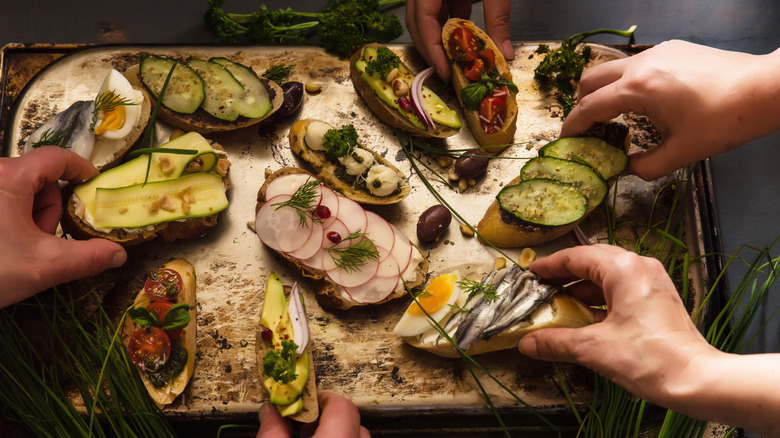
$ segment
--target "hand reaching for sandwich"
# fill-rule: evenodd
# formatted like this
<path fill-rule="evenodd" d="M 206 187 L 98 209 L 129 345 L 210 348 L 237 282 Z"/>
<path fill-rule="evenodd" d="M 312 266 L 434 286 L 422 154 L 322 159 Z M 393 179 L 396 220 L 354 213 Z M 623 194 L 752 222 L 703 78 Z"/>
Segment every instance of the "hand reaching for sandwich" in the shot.
<path fill-rule="evenodd" d="M 301 431 L 301 437 L 324 438 L 371 438 L 368 430 L 360 425 L 360 415 L 356 406 L 348 399 L 338 394 L 321 390 L 318 394 L 318 402 L 322 410 L 318 422 L 304 425 Z M 260 407 L 259 416 L 261 425 L 256 438 L 289 438 L 291 434 L 291 427 L 289 422 L 281 417 L 276 407 L 268 403 Z"/>
<path fill-rule="evenodd" d="M 68 150 L 53 146 L 45 146 L 17 158 L 0 158 L 0 248 L 0 307 L 4 307 L 27 298 L 50 287 L 70 281 L 97 274 L 109 268 L 118 267 L 126 261 L 126 252 L 119 244 L 102 239 L 94 239 L 86 241 L 74 241 L 54 236 L 62 213 L 62 201 L 58 180 L 80 183 L 99 173 L 91 163 Z"/>
<path fill-rule="evenodd" d="M 529 268 L 548 281 L 564 284 L 577 280 L 584 280 L 567 287 L 568 293 L 591 305 L 606 305 L 606 313 L 600 322 L 578 329 L 543 329 L 527 335 L 520 340 L 520 350 L 528 356 L 543 360 L 576 362 L 588 367 L 640 397 L 651 402 L 697 419 L 717 421 L 772 436 L 780 434 L 780 422 L 776 414 L 780 409 L 780 394 L 773 389 L 780 385 L 780 354 L 737 355 L 721 352 L 708 344 L 692 322 L 673 283 L 660 262 L 653 258 L 643 257 L 612 245 L 594 245 L 569 248 L 533 262 Z"/>
<path fill-rule="evenodd" d="M 721 50 L 682 41 L 668 41 L 634 56 L 605 63 L 585 70 L 579 84 L 579 102 L 565 120 L 560 137 L 578 135 L 596 122 L 602 122 L 629 112 L 647 115 L 663 136 L 663 141 L 658 147 L 632 155 L 629 164 L 630 171 L 646 180 L 654 179 L 700 160 L 726 152 L 780 128 L 780 77 L 776 73 L 780 67 L 780 49 L 768 55 L 755 55 Z"/>

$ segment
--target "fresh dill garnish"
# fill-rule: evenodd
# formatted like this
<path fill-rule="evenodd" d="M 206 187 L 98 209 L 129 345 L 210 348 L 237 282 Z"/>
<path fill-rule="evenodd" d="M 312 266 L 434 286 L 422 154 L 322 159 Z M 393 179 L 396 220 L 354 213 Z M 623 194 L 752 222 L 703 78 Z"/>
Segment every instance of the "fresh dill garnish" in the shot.
<path fill-rule="evenodd" d="M 350 154 L 357 144 L 358 133 L 352 124 L 342 125 L 341 130 L 333 129 L 329 130 L 324 134 L 323 145 L 327 154 L 332 157 L 340 158 Z"/>
<path fill-rule="evenodd" d="M 69 148 L 67 145 L 63 144 L 65 137 L 65 131 L 61 129 L 58 129 L 52 132 L 51 129 L 47 129 L 47 130 L 43 132 L 39 140 L 32 144 L 32 148 L 38 148 L 47 145 L 52 145 L 61 147 L 65 148 Z"/>
<path fill-rule="evenodd" d="M 283 350 L 279 351 L 274 349 L 268 351 L 263 361 L 263 370 L 265 375 L 272 378 L 278 382 L 283 383 L 289 383 L 295 380 L 298 376 L 295 372 L 296 358 L 295 352 L 298 347 L 295 342 L 284 340 L 281 342 Z"/>
<path fill-rule="evenodd" d="M 633 43 L 636 24 L 625 31 L 621 31 L 610 29 L 600 29 L 576 34 L 563 40 L 559 48 L 551 50 L 548 45 L 541 45 L 537 48 L 536 53 L 545 55 L 542 61 L 534 70 L 535 77 L 547 85 L 557 89 L 557 98 L 563 109 L 563 117 L 567 116 L 575 104 L 576 87 L 585 66 L 590 58 L 591 48 L 587 45 L 583 47 L 580 53 L 576 52 L 577 47 L 590 37 L 599 34 L 613 34 L 629 38 L 629 44 Z"/>
<path fill-rule="evenodd" d="M 275 211 L 285 207 L 289 207 L 295 209 L 299 217 L 299 226 L 308 228 L 308 221 L 310 220 L 314 223 L 320 223 L 321 219 L 316 213 L 316 206 L 317 188 L 320 182 L 316 180 L 309 180 L 301 186 L 292 194 L 290 199 L 286 201 L 273 204 L 271 205 L 276 207 Z"/>
<path fill-rule="evenodd" d="M 276 64 L 267 69 L 265 72 L 259 75 L 274 82 L 281 85 L 286 82 L 292 70 L 295 66 L 295 64 L 288 65 L 282 64 Z"/>
<path fill-rule="evenodd" d="M 485 284 L 475 280 L 465 278 L 456 282 L 465 292 L 469 294 L 469 297 L 479 294 L 483 294 L 486 301 L 491 302 L 495 301 L 498 297 L 496 293 L 496 284 Z"/>
<path fill-rule="evenodd" d="M 325 249 L 331 256 L 337 266 L 347 272 L 357 271 L 362 266 L 369 262 L 378 260 L 379 256 L 379 252 L 371 239 L 369 239 L 365 233 L 359 229 L 341 240 L 342 241 L 355 241 L 355 243 L 344 247 L 332 246 Z"/>
<path fill-rule="evenodd" d="M 450 305 L 450 306 L 452 310 L 456 313 L 467 313 L 471 310 L 462 307 L 456 302 Z"/>
<path fill-rule="evenodd" d="M 89 130 L 93 133 L 96 127 L 98 114 L 101 112 L 110 112 L 120 106 L 132 106 L 138 104 L 129 98 L 123 98 L 111 91 L 107 91 L 96 95 L 94 108 L 92 114 L 92 118 Z"/>

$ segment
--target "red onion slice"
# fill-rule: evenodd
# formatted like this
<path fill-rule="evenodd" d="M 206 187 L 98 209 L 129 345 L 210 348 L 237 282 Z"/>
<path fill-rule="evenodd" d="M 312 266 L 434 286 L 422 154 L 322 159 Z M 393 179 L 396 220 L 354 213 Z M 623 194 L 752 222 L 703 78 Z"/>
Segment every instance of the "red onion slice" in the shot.
<path fill-rule="evenodd" d="M 307 346 L 309 339 L 309 329 L 304 307 L 297 283 L 294 283 L 289 297 L 288 306 L 288 311 L 290 318 L 293 331 L 293 340 L 298 347 L 296 351 L 296 356 L 300 356 Z"/>
<path fill-rule="evenodd" d="M 434 123 L 427 110 L 422 95 L 422 85 L 425 79 L 433 73 L 433 67 L 429 67 L 416 75 L 411 83 L 410 92 L 410 98 L 413 109 L 421 121 L 429 130 L 434 128 Z"/>

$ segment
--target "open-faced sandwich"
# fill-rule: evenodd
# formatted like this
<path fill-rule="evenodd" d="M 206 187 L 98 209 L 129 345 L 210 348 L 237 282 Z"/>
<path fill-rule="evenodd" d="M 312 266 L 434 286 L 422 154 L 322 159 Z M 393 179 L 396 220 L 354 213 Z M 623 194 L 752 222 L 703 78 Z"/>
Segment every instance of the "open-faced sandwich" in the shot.
<path fill-rule="evenodd" d="M 520 338 L 526 334 L 539 329 L 561 327 L 577 328 L 594 322 L 593 315 L 588 307 L 573 297 L 559 292 L 560 288 L 540 283 L 536 275 L 515 265 L 509 269 L 494 270 L 481 281 L 462 278 L 457 272 L 434 277 L 401 317 L 393 331 L 411 345 L 445 357 L 460 357 L 455 345 L 468 354 L 472 355 L 513 348 L 517 348 Z"/>
<path fill-rule="evenodd" d="M 151 98 L 142 86 L 133 86 L 127 78 L 116 70 L 110 69 L 106 76 L 94 99 L 75 102 L 65 110 L 56 114 L 35 130 L 27 139 L 22 154 L 42 145 L 56 145 L 66 148 L 91 161 L 93 165 L 102 171 L 118 163 L 138 140 L 142 134 L 150 118 Z"/>
<path fill-rule="evenodd" d="M 260 77 L 249 67 L 224 58 L 178 60 L 174 58 L 154 55 L 143 55 L 137 73 L 131 82 L 145 87 L 155 101 L 160 98 L 160 94 L 165 86 L 158 114 L 159 118 L 170 125 L 183 130 L 204 133 L 233 130 L 253 125 L 267 118 L 280 108 L 284 99 L 281 87 L 266 78 Z"/>
<path fill-rule="evenodd" d="M 444 138 L 457 134 L 462 125 L 458 112 L 452 109 L 435 93 L 427 87 L 423 86 L 423 81 L 431 74 L 432 68 L 416 74 L 391 50 L 381 44 L 373 43 L 364 46 L 354 53 L 350 60 L 350 73 L 353 84 L 358 93 L 377 117 L 389 125 L 406 131 L 415 136 Z"/>
<path fill-rule="evenodd" d="M 300 422 L 309 423 L 315 421 L 319 415 L 315 377 L 315 372 L 306 313 L 303 298 L 296 283 L 289 289 L 288 297 L 281 279 L 272 272 L 267 280 L 260 320 L 260 326 L 256 339 L 258 364 L 262 374 L 263 385 L 267 392 L 271 403 L 276 406 L 281 415 Z"/>
<path fill-rule="evenodd" d="M 343 195 L 360 203 L 378 205 L 393 204 L 399 202 L 410 194 L 410 185 L 403 173 L 379 154 L 361 144 L 354 126 L 345 124 L 340 130 L 323 121 L 311 119 L 297 120 L 291 127 L 289 137 L 291 149 L 314 169 L 318 178 Z"/>
<path fill-rule="evenodd" d="M 452 82 L 472 133 L 479 145 L 496 153 L 500 152 L 513 142 L 518 112 L 516 100 L 517 87 L 514 83 L 508 63 L 490 37 L 469 20 L 453 18 L 445 23 L 442 30 L 442 39 L 444 51 L 449 58 L 452 71 Z"/>
<path fill-rule="evenodd" d="M 540 149 L 538 158 L 530 159 L 522 168 L 519 175 L 503 187 L 489 207 L 477 227 L 480 237 L 498 247 L 519 247 L 532 246 L 551 241 L 568 233 L 605 199 L 611 182 L 627 166 L 628 158 L 622 147 L 614 146 L 597 137 L 574 137 L 555 140 Z M 622 139 L 627 140 L 628 132 L 624 125 L 612 124 L 622 132 Z"/>
<path fill-rule="evenodd" d="M 63 230 L 74 238 L 81 239 L 100 237 L 109 239 L 124 245 L 132 245 L 160 236 L 167 240 L 201 237 L 216 225 L 219 213 L 228 206 L 226 191 L 229 185 L 228 173 L 230 164 L 225 154 L 218 145 L 212 144 L 198 133 L 191 132 L 174 139 L 155 150 L 148 152 L 98 175 L 93 179 L 75 187 L 65 203 L 66 207 L 62 219 Z"/>
<path fill-rule="evenodd" d="M 137 368 L 144 384 L 153 400 L 160 406 L 170 404 L 183 392 L 193 373 L 195 355 L 197 345 L 196 324 L 196 276 L 193 266 L 185 259 L 175 259 L 165 264 L 149 274 L 142 290 L 134 300 L 133 308 L 128 311 L 128 317 L 123 328 L 123 338 L 131 359 Z"/>
<path fill-rule="evenodd" d="M 364 210 L 360 204 L 337 193 L 304 170 L 295 168 L 283 168 L 268 176 L 258 193 L 255 223 L 255 230 L 263 243 L 301 271 L 304 276 L 312 280 L 317 299 L 322 307 L 342 309 L 371 304 L 379 304 L 404 295 L 406 287 L 410 289 L 423 283 L 428 267 L 428 260 L 402 232 L 375 213 Z"/>

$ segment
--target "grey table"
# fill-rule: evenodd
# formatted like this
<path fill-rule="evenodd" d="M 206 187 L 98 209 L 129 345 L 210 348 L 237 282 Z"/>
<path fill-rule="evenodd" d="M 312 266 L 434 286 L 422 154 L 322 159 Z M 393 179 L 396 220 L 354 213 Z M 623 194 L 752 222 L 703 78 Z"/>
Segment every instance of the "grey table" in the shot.
<path fill-rule="evenodd" d="M 768 53 L 780 47 L 780 2 L 773 0 L 654 0 L 625 1 L 603 0 L 581 1 L 546 0 L 513 2 L 512 21 L 512 39 L 520 41 L 559 40 L 577 32 L 605 27 L 624 29 L 633 24 L 638 24 L 637 44 L 656 44 L 669 39 L 683 39 L 724 49 L 760 54 Z M 202 16 L 207 7 L 206 0 L 65 1 L 37 0 L 14 2 L 2 0 L 0 19 L 0 46 L 10 42 L 27 43 L 218 43 L 217 39 L 203 23 Z M 726 254 L 734 254 L 743 244 L 761 248 L 770 245 L 780 234 L 780 171 L 780 132 L 752 142 L 741 148 L 710 160 L 723 248 Z M 225 7 L 232 12 L 250 12 L 263 2 L 271 9 L 293 5 L 297 10 L 317 11 L 326 3 L 321 0 L 289 2 L 282 1 L 230 0 Z M 776 318 L 750 348 L 750 352 L 780 351 L 780 321 Z M 780 285 L 776 285 L 762 315 L 766 319 L 780 303 Z M 745 272 L 738 267 L 729 271 L 729 281 L 733 286 Z M 481 4 L 475 4 L 472 20 L 483 23 Z M 625 43 L 618 38 L 604 37 L 597 41 L 611 44 Z M 399 42 L 410 42 L 408 33 L 404 33 Z M 397 8 L 397 13 L 403 16 L 403 8 Z"/>

